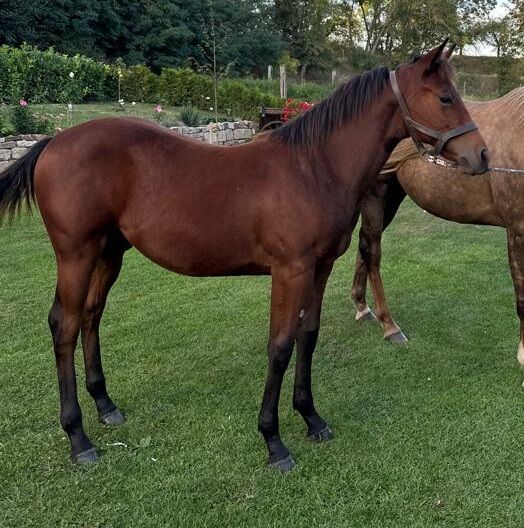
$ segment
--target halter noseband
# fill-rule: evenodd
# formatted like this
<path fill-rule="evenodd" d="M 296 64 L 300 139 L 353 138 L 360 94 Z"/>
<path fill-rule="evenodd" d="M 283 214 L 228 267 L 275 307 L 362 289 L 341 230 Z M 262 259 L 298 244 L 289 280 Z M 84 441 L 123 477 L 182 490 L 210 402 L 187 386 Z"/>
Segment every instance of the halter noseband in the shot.
<path fill-rule="evenodd" d="M 411 118 L 410 113 L 397 81 L 395 71 L 390 71 L 390 79 L 393 91 L 399 104 L 401 111 L 409 133 L 420 155 L 425 156 L 429 155 L 434 156 L 440 156 L 443 149 L 450 140 L 466 133 L 477 129 L 476 124 L 472 121 L 460 126 L 445 132 L 440 132 L 427 127 L 415 121 Z M 431 150 L 427 150 L 420 139 L 415 136 L 417 131 L 433 138 L 437 140 L 436 144 Z"/>

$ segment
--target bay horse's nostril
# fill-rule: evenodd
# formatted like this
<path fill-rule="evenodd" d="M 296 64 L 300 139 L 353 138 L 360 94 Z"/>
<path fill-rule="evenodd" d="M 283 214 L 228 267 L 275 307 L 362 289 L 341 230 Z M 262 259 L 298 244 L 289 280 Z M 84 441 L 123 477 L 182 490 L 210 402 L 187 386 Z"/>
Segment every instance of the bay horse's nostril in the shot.
<path fill-rule="evenodd" d="M 487 166 L 489 165 L 489 152 L 487 148 L 483 148 L 481 151 L 480 157 L 483 164 Z"/>

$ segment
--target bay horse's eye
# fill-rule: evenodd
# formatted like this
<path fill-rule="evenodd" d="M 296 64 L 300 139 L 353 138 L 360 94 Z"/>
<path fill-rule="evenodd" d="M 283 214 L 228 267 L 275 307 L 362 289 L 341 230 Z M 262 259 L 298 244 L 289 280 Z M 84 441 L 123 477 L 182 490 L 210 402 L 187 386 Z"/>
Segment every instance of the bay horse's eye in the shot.
<path fill-rule="evenodd" d="M 444 96 L 439 96 L 439 98 L 442 104 L 446 105 L 450 105 L 453 104 L 453 98 L 449 95 L 442 95 Z"/>

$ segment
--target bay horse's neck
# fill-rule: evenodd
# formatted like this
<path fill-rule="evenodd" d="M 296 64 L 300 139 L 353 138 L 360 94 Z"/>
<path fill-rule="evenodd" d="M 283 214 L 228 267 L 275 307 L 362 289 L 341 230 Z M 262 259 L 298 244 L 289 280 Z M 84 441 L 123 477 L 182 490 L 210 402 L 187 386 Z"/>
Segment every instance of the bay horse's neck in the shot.
<path fill-rule="evenodd" d="M 399 109 L 397 101 L 389 84 L 378 99 L 369 105 L 367 109 L 334 132 L 325 145 L 325 156 L 321 156 L 313 160 L 314 170 L 326 170 L 326 162 L 329 166 L 328 171 L 340 187 L 339 191 L 346 195 L 346 199 L 351 202 L 358 201 L 374 182 L 380 170 L 399 141 L 407 137 L 408 133 Z"/>

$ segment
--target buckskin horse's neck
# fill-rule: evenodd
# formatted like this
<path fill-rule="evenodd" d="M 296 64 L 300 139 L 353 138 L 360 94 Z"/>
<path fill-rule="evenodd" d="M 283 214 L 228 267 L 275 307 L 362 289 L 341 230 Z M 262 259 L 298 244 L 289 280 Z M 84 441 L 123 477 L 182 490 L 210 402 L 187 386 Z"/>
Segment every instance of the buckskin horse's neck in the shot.
<path fill-rule="evenodd" d="M 389 84 L 380 96 L 359 116 L 353 119 L 333 134 L 326 144 L 323 159 L 318 161 L 319 165 L 329 165 L 328 169 L 331 174 L 331 179 L 335 179 L 345 200 L 351 203 L 358 203 L 364 194 L 374 182 L 380 170 L 398 143 L 409 135 L 401 115 L 396 99 Z M 326 170 L 319 166 L 319 170 Z"/>

